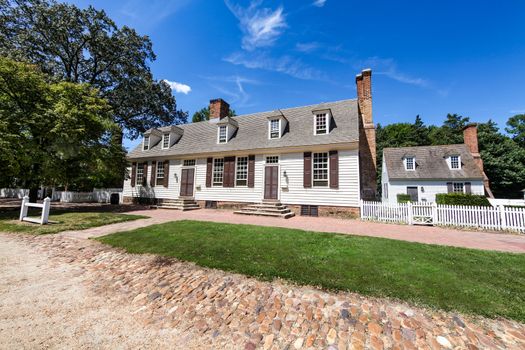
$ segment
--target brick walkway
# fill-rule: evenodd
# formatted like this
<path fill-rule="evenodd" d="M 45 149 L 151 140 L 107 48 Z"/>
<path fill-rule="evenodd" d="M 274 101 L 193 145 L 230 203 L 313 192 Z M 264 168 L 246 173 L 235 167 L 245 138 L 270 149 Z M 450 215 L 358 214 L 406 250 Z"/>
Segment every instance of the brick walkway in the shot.
<path fill-rule="evenodd" d="M 478 318 L 420 308 L 391 300 L 371 298 L 349 293 L 327 293 L 311 287 L 294 286 L 280 281 L 265 282 L 221 271 L 202 268 L 191 264 L 145 255 L 128 254 L 93 241 L 54 235 L 37 236 L 0 234 L 0 250 L 25 252 L 23 261 L 1 260 L 0 278 L 10 284 L 0 288 L 0 347 L 58 348 L 71 346 L 81 348 L 97 347 L 146 348 L 154 346 L 153 341 L 171 339 L 168 348 L 231 349 L 364 349 L 523 349 L 525 341 L 525 325 L 513 321 Z M 32 293 L 38 270 L 46 274 L 46 286 L 60 286 L 65 294 L 68 281 L 74 278 L 75 293 L 81 293 L 79 300 L 57 300 L 61 293 Z M 76 305 L 100 305 L 100 299 L 105 300 L 104 312 Z M 33 274 L 20 273 L 21 263 L 32 266 Z M 65 308 L 68 319 L 67 324 L 60 324 L 60 315 Z M 97 311 L 104 327 L 97 326 Z M 31 293 L 35 299 L 27 298 L 26 293 Z M 93 333 L 92 327 L 98 327 L 98 333 Z M 130 326 L 120 327 L 121 321 Z M 137 327 L 130 317 L 141 326 Z"/>
<path fill-rule="evenodd" d="M 278 218 L 239 215 L 227 210 L 199 210 L 183 212 L 175 210 L 145 210 L 131 212 L 135 214 L 150 216 L 152 219 L 140 220 L 116 224 L 80 231 L 62 233 L 69 237 L 87 238 L 93 236 L 100 236 L 120 231 L 146 226 L 151 224 L 177 220 L 200 220 L 217 222 L 251 224 L 258 225 L 293 228 L 324 232 L 330 232 L 387 238 L 431 244 L 436 244 L 487 250 L 493 250 L 509 252 L 525 253 L 525 235 L 458 230 L 440 227 L 414 226 L 376 223 L 357 220 L 340 219 L 329 217 L 305 217 L 297 216 L 286 220 Z"/>

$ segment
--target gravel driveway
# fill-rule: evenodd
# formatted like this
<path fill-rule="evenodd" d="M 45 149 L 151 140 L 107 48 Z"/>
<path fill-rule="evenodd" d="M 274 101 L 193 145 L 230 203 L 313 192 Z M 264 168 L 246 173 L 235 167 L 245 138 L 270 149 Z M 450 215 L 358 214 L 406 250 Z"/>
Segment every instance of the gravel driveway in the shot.
<path fill-rule="evenodd" d="M 24 348 L 31 349 L 105 348 L 109 349 L 166 348 L 189 349 L 318 349 L 437 349 L 455 348 L 484 349 L 523 349 L 525 342 L 525 325 L 510 320 L 491 320 L 420 308 L 391 300 L 366 297 L 351 293 L 327 293 L 311 287 L 296 286 L 278 281 L 264 282 L 222 271 L 206 269 L 192 264 L 145 255 L 132 255 L 93 241 L 56 235 L 37 236 L 0 234 L 0 349 Z"/>

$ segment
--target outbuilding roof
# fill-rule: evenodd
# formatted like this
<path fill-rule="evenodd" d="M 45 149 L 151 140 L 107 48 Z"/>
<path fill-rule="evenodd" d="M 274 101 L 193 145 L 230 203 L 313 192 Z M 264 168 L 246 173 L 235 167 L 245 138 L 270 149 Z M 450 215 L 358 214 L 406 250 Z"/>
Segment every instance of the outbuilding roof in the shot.
<path fill-rule="evenodd" d="M 383 155 L 387 170 L 389 180 L 403 180 L 408 179 L 431 180 L 461 180 L 465 179 L 478 180 L 483 180 L 483 174 L 475 162 L 468 148 L 465 144 L 455 144 L 451 145 L 425 146 L 389 148 L 383 149 Z M 456 155 L 460 156 L 461 164 L 461 169 L 450 169 L 447 162 L 447 158 Z M 415 157 L 416 170 L 406 170 L 403 159 L 407 157 Z"/>
<path fill-rule="evenodd" d="M 358 142 L 359 140 L 357 99 L 350 99 L 300 107 L 277 110 L 238 116 L 230 118 L 238 124 L 238 129 L 227 143 L 217 144 L 217 119 L 188 124 L 176 125 L 185 131 L 179 141 L 167 149 L 162 149 L 160 142 L 143 151 L 141 143 L 127 154 L 129 159 L 170 156 L 182 156 L 208 153 L 227 152 L 300 146 L 306 146 Z M 332 117 L 330 134 L 325 135 L 314 135 L 313 110 L 330 110 Z M 288 124 L 281 138 L 275 139 L 268 139 L 268 117 L 273 117 L 283 116 L 288 120 Z M 157 128 L 162 132 L 168 132 L 170 127 Z"/>

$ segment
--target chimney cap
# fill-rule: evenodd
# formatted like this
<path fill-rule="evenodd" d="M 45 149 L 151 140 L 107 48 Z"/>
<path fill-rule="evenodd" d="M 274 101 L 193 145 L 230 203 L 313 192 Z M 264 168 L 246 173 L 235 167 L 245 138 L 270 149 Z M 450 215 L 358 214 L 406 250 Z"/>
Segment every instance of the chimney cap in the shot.
<path fill-rule="evenodd" d="M 210 102 L 211 103 L 221 102 L 227 104 L 225 105 L 229 105 L 224 99 L 220 98 L 214 98 L 216 99 L 211 99 Z"/>
<path fill-rule="evenodd" d="M 372 73 L 372 72 L 371 68 L 365 68 L 367 69 L 363 69 L 361 74 L 364 76 L 369 75 L 373 74 Z"/>
<path fill-rule="evenodd" d="M 471 123 L 466 124 L 463 128 L 462 130 L 464 131 L 465 130 L 472 127 L 477 127 L 478 125 L 478 123 L 471 122 Z"/>

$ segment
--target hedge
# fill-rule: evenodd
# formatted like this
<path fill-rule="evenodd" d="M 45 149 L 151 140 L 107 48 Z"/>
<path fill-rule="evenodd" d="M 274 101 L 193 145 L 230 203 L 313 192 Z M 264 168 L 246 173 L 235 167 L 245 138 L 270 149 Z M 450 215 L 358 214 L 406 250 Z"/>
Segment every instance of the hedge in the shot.
<path fill-rule="evenodd" d="M 485 196 L 459 193 L 443 193 L 441 194 L 436 194 L 436 203 L 443 205 L 455 205 L 478 206 L 492 206 L 488 200 Z"/>
<path fill-rule="evenodd" d="M 411 202 L 411 198 L 410 195 L 406 194 L 397 194 L 397 202 L 400 203 L 406 203 Z"/>

